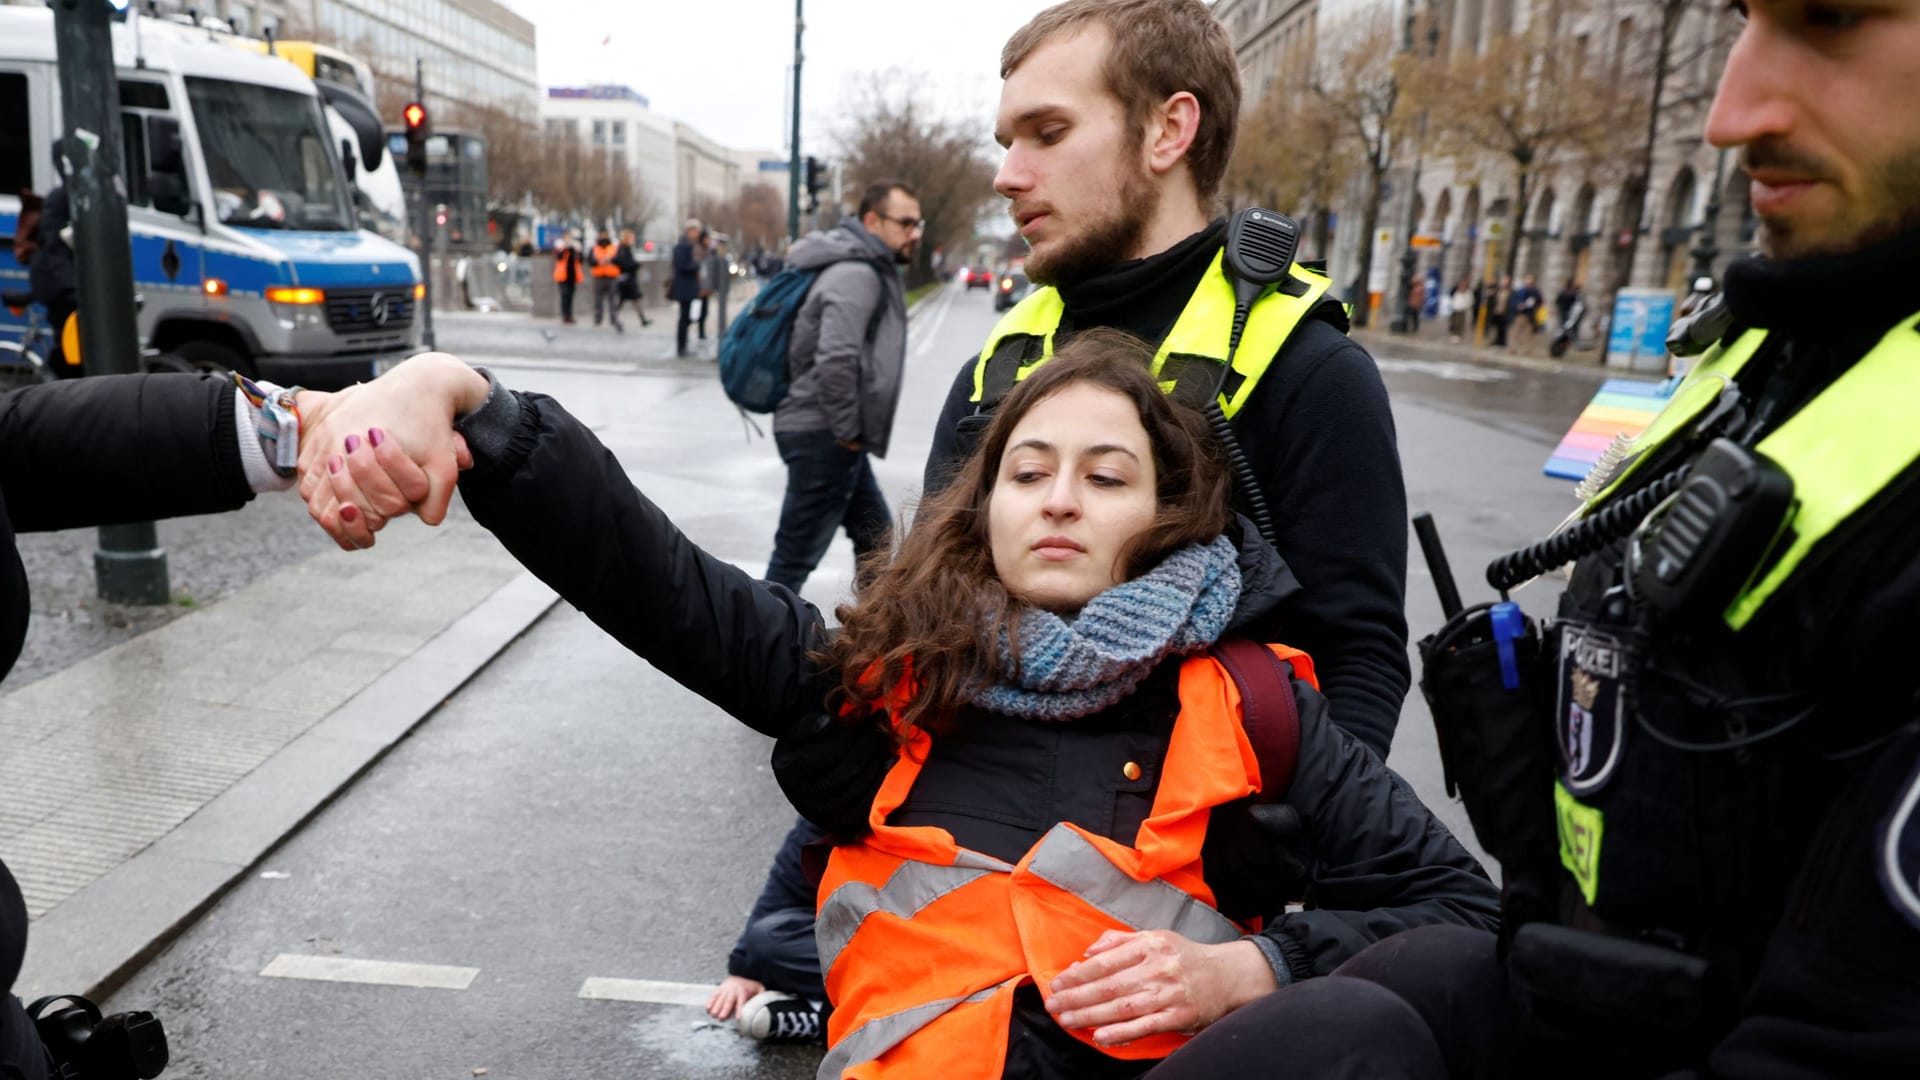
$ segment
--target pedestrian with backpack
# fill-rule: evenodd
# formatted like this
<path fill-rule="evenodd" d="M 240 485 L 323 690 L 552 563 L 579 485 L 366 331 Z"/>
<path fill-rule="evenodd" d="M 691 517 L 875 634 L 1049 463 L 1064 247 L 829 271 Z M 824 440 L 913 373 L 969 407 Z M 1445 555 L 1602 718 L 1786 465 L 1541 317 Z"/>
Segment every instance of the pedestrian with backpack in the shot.
<path fill-rule="evenodd" d="M 892 517 L 869 463 L 869 457 L 885 457 L 901 386 L 907 329 L 904 289 L 896 266 L 910 262 L 923 228 L 917 194 L 904 182 L 884 180 L 866 187 L 856 215 L 845 219 L 835 228 L 800 239 L 789 252 L 787 272 L 814 276 L 793 317 L 786 351 L 788 388 L 773 410 L 773 436 L 789 475 L 767 579 L 798 593 L 839 530 L 844 528 L 854 545 L 857 560 L 882 546 Z M 751 313 L 736 321 L 743 324 L 757 317 Z"/>

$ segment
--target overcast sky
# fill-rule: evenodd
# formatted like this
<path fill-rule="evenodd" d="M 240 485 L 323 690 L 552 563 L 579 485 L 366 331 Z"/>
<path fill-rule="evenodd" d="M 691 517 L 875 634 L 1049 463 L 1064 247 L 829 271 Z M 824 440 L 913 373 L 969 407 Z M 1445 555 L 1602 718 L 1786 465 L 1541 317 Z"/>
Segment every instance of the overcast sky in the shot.
<path fill-rule="evenodd" d="M 652 109 L 737 149 L 781 150 L 785 145 L 788 74 L 793 52 L 794 0 L 645 0 L 613 3 L 602 0 L 502 0 L 507 6 L 535 23 L 542 86 L 623 83 L 649 98 Z M 806 152 L 829 156 L 828 137 L 850 94 L 850 80 L 861 73 L 897 68 L 918 75 L 927 94 L 955 118 L 977 118 L 983 139 L 989 136 L 999 88 L 998 55 L 1006 39 L 1051 0 L 963 0 L 959 3 L 928 3 L 924 0 L 806 0 L 802 102 L 803 145 Z"/>

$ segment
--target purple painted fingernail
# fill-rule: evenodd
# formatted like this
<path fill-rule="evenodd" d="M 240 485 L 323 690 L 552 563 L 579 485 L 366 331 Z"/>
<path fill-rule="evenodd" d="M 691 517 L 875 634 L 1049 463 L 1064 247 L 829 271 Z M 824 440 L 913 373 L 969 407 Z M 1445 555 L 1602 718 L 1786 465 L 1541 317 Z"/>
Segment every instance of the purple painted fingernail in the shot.
<path fill-rule="evenodd" d="M 347 453 L 351 454 L 359 448 L 361 441 L 358 435 L 350 434 L 345 438 L 345 446 Z"/>
<path fill-rule="evenodd" d="M 328 471 L 331 473 L 337 473 L 343 463 L 343 459 L 339 456 L 332 456 L 328 462 Z"/>
<path fill-rule="evenodd" d="M 368 430 L 368 438 L 371 445 L 376 449 L 381 446 L 385 438 L 385 433 L 380 429 L 376 427 Z"/>

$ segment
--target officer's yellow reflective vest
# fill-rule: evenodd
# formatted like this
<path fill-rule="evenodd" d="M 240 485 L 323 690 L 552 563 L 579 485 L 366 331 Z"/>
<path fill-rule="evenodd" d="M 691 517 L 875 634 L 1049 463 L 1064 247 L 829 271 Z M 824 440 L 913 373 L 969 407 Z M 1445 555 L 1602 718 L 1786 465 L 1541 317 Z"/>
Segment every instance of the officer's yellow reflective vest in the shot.
<path fill-rule="evenodd" d="M 1722 615 L 1727 626 L 1736 631 L 1745 627 L 1796 573 L 1825 555 L 1848 522 L 1920 460 L 1920 421 L 1915 420 L 1914 403 L 1920 401 L 1920 312 L 1902 319 L 1863 357 L 1753 448 L 1793 478 L 1795 505 L 1781 541 L 1787 546 L 1747 582 Z M 1589 515 L 1607 503 L 1669 440 L 1685 435 L 1758 352 L 1767 337 L 1765 330 L 1751 330 L 1710 350 L 1673 395 L 1666 407 L 1642 433 L 1623 446 L 1625 466 L 1588 499 L 1582 512 Z"/>
<path fill-rule="evenodd" d="M 1223 255 L 1217 253 L 1170 331 L 1159 344 L 1151 369 L 1163 390 L 1189 406 L 1204 408 L 1206 396 L 1219 377 L 1227 356 L 1235 307 L 1233 286 L 1223 270 Z M 1289 334 L 1324 300 L 1331 279 L 1295 263 L 1286 282 L 1254 303 L 1219 399 L 1224 413 L 1230 419 L 1243 407 Z M 971 402 L 992 407 L 1016 384 L 1053 357 L 1055 334 L 1064 313 L 1064 304 L 1056 288 L 1036 289 L 1004 316 L 994 328 L 977 360 Z"/>

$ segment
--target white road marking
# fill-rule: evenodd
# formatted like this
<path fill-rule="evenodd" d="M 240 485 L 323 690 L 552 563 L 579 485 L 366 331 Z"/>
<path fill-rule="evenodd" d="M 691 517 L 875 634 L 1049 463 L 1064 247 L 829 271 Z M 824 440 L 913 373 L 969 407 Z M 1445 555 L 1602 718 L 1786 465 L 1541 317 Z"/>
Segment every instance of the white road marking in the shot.
<path fill-rule="evenodd" d="M 480 971 L 476 968 L 281 953 L 260 972 L 261 976 L 270 977 L 436 989 L 466 990 Z"/>
<path fill-rule="evenodd" d="M 914 352 L 914 356 L 923 356 L 927 354 L 935 340 L 953 301 L 953 293 L 949 287 L 943 286 L 940 291 L 939 306 L 933 314 L 933 322 L 921 336 L 917 347 Z"/>
<path fill-rule="evenodd" d="M 680 983 L 661 981 L 595 977 L 588 977 L 577 994 L 580 999 L 623 1001 L 699 1007 L 703 1007 L 717 989 L 717 985 Z"/>
<path fill-rule="evenodd" d="M 1376 365 L 1384 372 L 1416 372 L 1451 381 L 1478 382 L 1495 382 L 1508 380 L 1513 377 L 1511 373 L 1500 369 L 1453 361 L 1416 360 L 1384 357 L 1375 357 Z"/>

